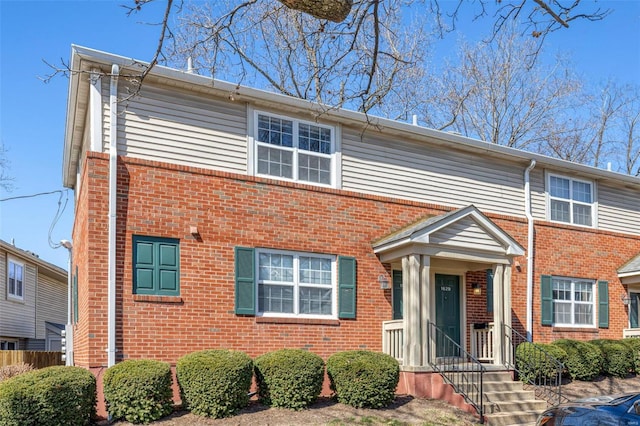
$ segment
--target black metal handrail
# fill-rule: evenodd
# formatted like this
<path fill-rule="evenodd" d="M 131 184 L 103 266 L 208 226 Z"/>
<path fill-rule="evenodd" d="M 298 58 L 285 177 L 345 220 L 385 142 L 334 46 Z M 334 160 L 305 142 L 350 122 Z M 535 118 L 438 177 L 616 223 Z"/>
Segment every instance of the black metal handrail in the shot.
<path fill-rule="evenodd" d="M 468 403 L 476 409 L 480 418 L 480 422 L 484 424 L 484 410 L 483 377 L 486 369 L 478 360 L 465 350 L 432 322 L 427 321 L 428 360 L 432 368 L 441 374 L 445 381 L 452 385 L 456 392 L 462 395 Z M 435 347 L 436 354 L 431 353 Z"/>
<path fill-rule="evenodd" d="M 535 392 L 536 397 L 546 400 L 549 404 L 554 405 L 563 402 L 562 389 L 562 374 L 564 369 L 564 365 L 552 355 L 541 347 L 532 343 L 530 339 L 508 325 L 504 324 L 504 335 L 508 343 L 504 348 L 510 348 L 511 352 L 511 356 L 505 357 L 505 367 L 513 369 L 516 373 L 519 379 L 533 387 Z M 523 344 L 527 344 L 519 349 L 517 348 Z"/>

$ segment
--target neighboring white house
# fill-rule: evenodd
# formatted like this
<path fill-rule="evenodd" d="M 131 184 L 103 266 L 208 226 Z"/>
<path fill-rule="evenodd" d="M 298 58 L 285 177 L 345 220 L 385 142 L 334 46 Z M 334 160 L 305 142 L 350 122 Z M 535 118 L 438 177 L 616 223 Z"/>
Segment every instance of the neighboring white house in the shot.
<path fill-rule="evenodd" d="M 0 239 L 0 350 L 36 350 L 59 351 L 61 347 L 61 330 L 63 330 L 67 315 L 67 271 L 41 259 L 34 253 L 20 249 Z"/>

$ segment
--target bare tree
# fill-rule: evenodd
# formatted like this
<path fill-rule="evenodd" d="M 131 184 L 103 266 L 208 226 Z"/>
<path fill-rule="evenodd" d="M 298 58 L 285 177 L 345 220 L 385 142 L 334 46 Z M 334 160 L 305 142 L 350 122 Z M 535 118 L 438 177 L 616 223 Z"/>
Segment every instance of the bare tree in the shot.
<path fill-rule="evenodd" d="M 575 129 L 575 125 L 567 126 L 570 118 L 570 111 L 577 106 L 574 101 L 581 88 L 580 82 L 572 73 L 566 60 L 559 57 L 553 66 L 549 67 L 527 61 L 528 57 L 538 49 L 534 40 L 520 38 L 514 26 L 506 27 L 489 43 L 480 43 L 475 45 L 461 44 L 458 62 L 448 64 L 438 76 L 423 110 L 424 119 L 429 127 L 456 132 L 490 142 L 517 148 L 541 151 L 546 141 L 554 138 L 565 138 Z"/>
<path fill-rule="evenodd" d="M 7 151 L 3 143 L 0 140 L 0 187 L 3 191 L 7 192 L 11 192 L 13 189 L 13 182 L 14 178 L 9 174 L 10 162 L 7 155 Z"/>

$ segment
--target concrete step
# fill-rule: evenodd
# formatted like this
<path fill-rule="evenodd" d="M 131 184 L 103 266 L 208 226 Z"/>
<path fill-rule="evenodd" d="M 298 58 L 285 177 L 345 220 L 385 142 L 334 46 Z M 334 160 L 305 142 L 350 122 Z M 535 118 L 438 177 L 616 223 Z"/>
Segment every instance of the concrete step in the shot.
<path fill-rule="evenodd" d="M 526 425 L 534 425 L 539 414 L 539 411 L 518 411 L 520 412 L 498 413 L 486 414 L 486 424 L 490 426 L 503 426 Z"/>
<path fill-rule="evenodd" d="M 493 381 L 489 382 L 483 381 L 483 392 L 486 393 L 509 392 L 516 392 L 523 391 L 523 385 L 521 382 L 509 381 Z M 460 387 L 463 391 L 467 392 L 473 388 L 474 384 L 470 383 L 453 383 Z"/>
<path fill-rule="evenodd" d="M 541 413 L 547 408 L 547 402 L 535 399 L 529 400 L 492 402 L 485 405 L 485 410 L 489 413 L 500 413 L 523 412 L 536 411 L 534 412 Z"/>
<path fill-rule="evenodd" d="M 522 390 L 517 392 L 509 391 L 485 391 L 484 394 L 486 399 L 491 402 L 511 401 L 530 400 L 535 400 L 535 392 L 531 390 Z"/>

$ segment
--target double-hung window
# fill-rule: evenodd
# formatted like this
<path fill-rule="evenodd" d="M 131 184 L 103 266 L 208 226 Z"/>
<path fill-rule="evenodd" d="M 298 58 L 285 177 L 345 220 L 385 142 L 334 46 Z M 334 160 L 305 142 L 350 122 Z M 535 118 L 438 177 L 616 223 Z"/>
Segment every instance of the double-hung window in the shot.
<path fill-rule="evenodd" d="M 552 284 L 553 306 L 553 322 L 555 326 L 587 327 L 591 327 L 595 326 L 595 282 L 590 280 L 585 280 L 570 278 L 566 278 L 552 277 Z"/>
<path fill-rule="evenodd" d="M 334 256 L 266 250 L 259 250 L 257 254 L 258 270 L 258 312 L 265 315 L 286 316 L 302 316 L 324 318 L 332 318 L 336 316 L 336 260 Z"/>
<path fill-rule="evenodd" d="M 8 287 L 7 291 L 8 298 L 22 300 L 24 299 L 24 264 L 23 264 L 9 258 L 8 263 Z"/>
<path fill-rule="evenodd" d="M 593 184 L 588 181 L 578 180 L 561 176 L 553 175 L 548 175 L 549 211 L 550 219 L 554 221 L 586 226 L 594 226 L 594 216 L 593 218 L 594 207 Z"/>
<path fill-rule="evenodd" d="M 334 175 L 335 131 L 333 127 L 257 112 L 256 117 L 255 141 L 256 145 L 256 174 L 296 181 L 330 186 L 334 185 Z"/>

